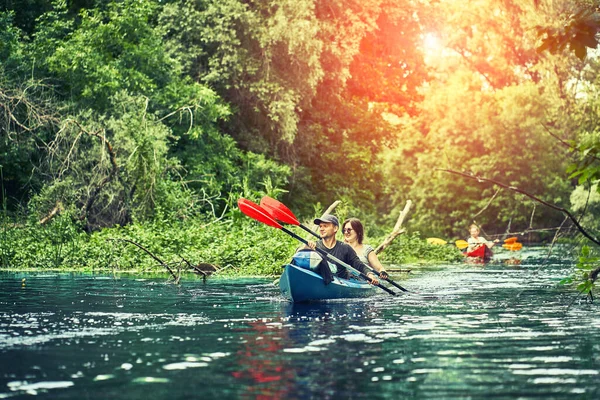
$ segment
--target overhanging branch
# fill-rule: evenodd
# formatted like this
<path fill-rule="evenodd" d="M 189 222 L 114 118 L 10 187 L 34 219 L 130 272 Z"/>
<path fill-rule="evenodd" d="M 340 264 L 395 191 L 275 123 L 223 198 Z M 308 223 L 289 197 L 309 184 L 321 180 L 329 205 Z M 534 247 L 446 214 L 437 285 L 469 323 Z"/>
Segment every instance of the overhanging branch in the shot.
<path fill-rule="evenodd" d="M 481 182 L 487 182 L 524 195 L 539 203 L 562 213 L 568 217 L 582 234 L 587 238 L 600 247 L 600 241 L 592 236 L 580 225 L 578 221 L 567 209 L 548 202 L 537 197 L 517 187 L 508 185 L 495 180 L 482 177 L 476 175 L 448 169 L 437 168 L 437 170 L 461 176 Z"/>

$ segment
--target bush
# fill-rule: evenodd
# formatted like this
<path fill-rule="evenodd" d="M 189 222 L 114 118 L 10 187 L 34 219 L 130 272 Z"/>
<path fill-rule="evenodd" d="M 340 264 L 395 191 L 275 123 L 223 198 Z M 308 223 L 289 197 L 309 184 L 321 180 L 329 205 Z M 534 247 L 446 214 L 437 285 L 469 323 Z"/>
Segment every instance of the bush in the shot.
<path fill-rule="evenodd" d="M 186 221 L 157 221 L 140 224 L 136 223 L 123 227 L 108 228 L 89 234 L 84 233 L 75 221 L 67 215 L 60 215 L 46 225 L 31 223 L 17 226 L 4 222 L 0 234 L 0 267 L 14 269 L 40 268 L 45 269 L 75 269 L 84 271 L 163 272 L 164 268 L 144 251 L 123 239 L 138 243 L 166 263 L 175 265 L 184 259 L 194 264 L 209 263 L 221 268 L 228 267 L 223 271 L 223 275 L 278 275 L 281 271 L 280 266 L 289 261 L 298 243 L 275 229 L 261 225 L 249 219 L 236 221 L 229 219 L 223 222 L 210 222 L 197 217 Z"/>
<path fill-rule="evenodd" d="M 419 232 L 400 236 L 382 253 L 380 257 L 383 263 L 391 263 L 398 264 L 427 261 L 428 262 L 455 262 L 463 260 L 463 256 L 459 250 L 453 245 L 434 245 L 421 238 Z M 382 239 L 377 242 L 383 241 L 383 237 Z"/>

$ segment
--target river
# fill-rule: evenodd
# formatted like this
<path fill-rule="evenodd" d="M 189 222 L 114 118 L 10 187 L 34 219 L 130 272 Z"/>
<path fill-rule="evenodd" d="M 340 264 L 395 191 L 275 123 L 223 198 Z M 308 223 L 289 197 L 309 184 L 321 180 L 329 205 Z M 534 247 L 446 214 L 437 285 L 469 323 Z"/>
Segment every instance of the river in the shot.
<path fill-rule="evenodd" d="M 395 280 L 410 290 L 438 296 L 434 300 L 408 295 L 392 297 L 383 291 L 370 299 L 294 305 L 284 301 L 272 279 L 226 279 L 214 277 L 205 282 L 190 278 L 177 285 L 165 283 L 166 279 L 138 276 L 32 272 L 0 272 L 0 398 L 97 399 L 292 399 L 379 398 L 460 399 L 492 397 L 496 399 L 535 398 L 600 399 L 600 320 L 597 303 L 583 301 L 572 288 L 558 285 L 559 279 L 571 273 L 572 259 L 544 256 L 544 249 L 524 250 L 522 264 L 406 266 L 412 273 L 394 275 Z"/>

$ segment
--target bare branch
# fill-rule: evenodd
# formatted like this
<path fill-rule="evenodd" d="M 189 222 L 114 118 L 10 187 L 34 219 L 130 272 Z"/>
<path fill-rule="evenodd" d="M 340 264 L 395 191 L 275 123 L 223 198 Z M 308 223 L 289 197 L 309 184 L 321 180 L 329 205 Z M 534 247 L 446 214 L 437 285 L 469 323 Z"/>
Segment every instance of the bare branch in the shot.
<path fill-rule="evenodd" d="M 55 206 L 46 216 L 42 218 L 39 222 L 40 225 L 44 225 L 63 210 L 63 206 L 61 202 L 57 201 Z"/>
<path fill-rule="evenodd" d="M 156 256 L 151 252 L 141 245 L 131 240 L 127 239 L 108 239 L 111 240 L 117 240 L 130 243 L 136 246 L 145 252 L 149 255 L 161 265 L 166 268 L 175 281 L 175 283 L 176 283 L 180 282 L 177 276 L 169 266 L 163 261 Z"/>
<path fill-rule="evenodd" d="M 80 215 L 80 219 L 84 219 L 86 216 L 88 211 L 92 206 L 101 190 L 111 181 L 117 176 L 119 170 L 116 159 L 116 155 L 111 144 L 101 132 L 104 130 L 100 130 L 95 132 L 89 132 L 82 127 L 77 121 L 73 121 L 80 129 L 83 132 L 91 136 L 94 136 L 99 138 L 105 146 L 109 154 L 110 160 L 112 167 L 110 173 L 100 182 L 93 189 L 85 204 L 82 208 Z"/>
<path fill-rule="evenodd" d="M 496 197 L 499 193 L 501 190 L 502 189 L 498 189 L 490 199 L 486 205 L 476 214 L 471 218 L 474 219 L 477 217 L 486 210 Z"/>
<path fill-rule="evenodd" d="M 402 227 L 403 222 L 410 210 L 412 204 L 412 200 L 407 200 L 406 204 L 404 208 L 400 214 L 398 219 L 392 231 L 384 240 L 375 250 L 375 254 L 381 253 L 386 247 L 390 245 L 393 240 L 399 235 L 405 232 L 405 231 Z"/>
<path fill-rule="evenodd" d="M 571 212 L 564 208 L 543 200 L 521 189 L 514 186 L 511 186 L 495 180 L 482 177 L 471 174 L 448 169 L 444 169 L 438 168 L 437 170 L 461 176 L 481 182 L 488 182 L 509 190 L 522 194 L 541 204 L 558 211 L 567 216 L 584 236 L 597 245 L 600 246 L 600 241 L 585 230 L 579 223 L 577 219 L 571 213 Z"/>

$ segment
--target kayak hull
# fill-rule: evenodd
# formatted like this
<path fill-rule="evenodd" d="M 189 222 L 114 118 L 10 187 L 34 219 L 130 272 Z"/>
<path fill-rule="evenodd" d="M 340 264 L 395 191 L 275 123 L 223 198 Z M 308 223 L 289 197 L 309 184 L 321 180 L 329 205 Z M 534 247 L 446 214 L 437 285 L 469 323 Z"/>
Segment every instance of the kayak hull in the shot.
<path fill-rule="evenodd" d="M 348 280 L 335 277 L 333 281 L 326 286 L 321 276 L 311 270 L 288 264 L 285 269 L 280 279 L 279 284 L 282 295 L 291 302 L 306 302 L 348 298 L 357 298 L 368 297 L 375 293 L 375 287 L 369 283 L 356 281 L 352 279 Z"/>
<path fill-rule="evenodd" d="M 493 255 L 492 251 L 486 245 L 482 245 L 469 252 L 464 253 L 466 257 L 477 258 L 484 260 L 486 260 L 490 259 Z"/>

